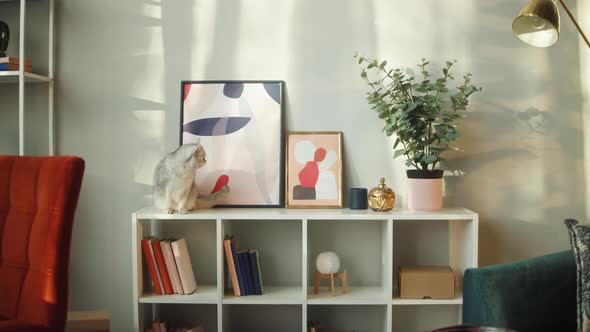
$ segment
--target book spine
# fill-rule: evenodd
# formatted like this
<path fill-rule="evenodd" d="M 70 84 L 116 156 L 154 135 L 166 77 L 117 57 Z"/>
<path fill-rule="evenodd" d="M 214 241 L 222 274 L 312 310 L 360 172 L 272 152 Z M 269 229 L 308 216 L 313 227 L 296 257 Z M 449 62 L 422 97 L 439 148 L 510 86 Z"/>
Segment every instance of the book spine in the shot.
<path fill-rule="evenodd" d="M 224 246 L 227 262 L 228 270 L 229 270 L 232 287 L 235 296 L 240 296 L 241 294 L 237 275 L 235 265 L 234 258 L 232 253 L 231 242 L 230 240 L 224 240 Z"/>
<path fill-rule="evenodd" d="M 176 294 L 183 294 L 182 288 L 175 261 L 174 260 L 170 243 L 167 241 L 161 241 L 160 244 L 163 254 L 167 270 L 170 280 L 172 284 L 173 292 Z"/>
<path fill-rule="evenodd" d="M 171 243 L 172 248 L 179 273 L 184 293 L 189 294 L 193 293 L 197 288 L 196 280 L 190 259 L 185 239 L 180 239 Z"/>
<path fill-rule="evenodd" d="M 246 289 L 244 280 L 244 276 L 242 267 L 235 243 L 232 239 L 231 244 L 232 254 L 234 259 L 234 263 L 236 270 L 241 296 L 247 295 L 246 293 Z"/>
<path fill-rule="evenodd" d="M 245 279 L 247 291 L 248 296 L 249 295 L 255 295 L 253 284 L 252 272 L 250 267 L 249 260 L 249 255 L 247 251 L 239 252 L 241 263 L 242 261 L 245 272 Z"/>
<path fill-rule="evenodd" d="M 19 70 L 19 66 L 18 64 L 8 63 L 0 63 L 0 71 L 14 71 Z M 32 68 L 31 66 L 25 66 L 25 71 L 30 72 Z"/>
<path fill-rule="evenodd" d="M 256 257 L 256 263 L 258 271 L 259 286 L 260 288 L 261 294 L 264 293 L 264 290 L 262 277 L 260 260 L 260 256 L 258 251 L 255 251 Z"/>
<path fill-rule="evenodd" d="M 259 272 L 257 261 L 257 252 L 255 251 L 249 251 L 248 254 L 249 258 L 249 262 L 251 267 L 252 274 L 254 286 L 254 293 L 257 295 L 261 295 L 262 293 L 260 285 L 260 281 Z"/>
<path fill-rule="evenodd" d="M 153 257 L 153 253 L 150 246 L 149 239 L 143 239 L 141 242 L 145 260 L 148 268 L 154 289 L 157 295 L 162 295 L 162 289 L 157 275 Z"/>
<path fill-rule="evenodd" d="M 170 294 L 174 293 L 169 274 L 166 266 L 165 261 L 160 243 L 160 240 L 155 239 L 151 242 L 154 252 L 158 269 L 161 277 L 165 295 L 166 294 Z"/>
<path fill-rule="evenodd" d="M 13 64 L 19 64 L 19 58 L 15 57 L 0 57 L 0 64 L 8 63 Z M 25 59 L 25 66 L 31 67 L 32 65 L 32 60 L 30 59 Z"/>

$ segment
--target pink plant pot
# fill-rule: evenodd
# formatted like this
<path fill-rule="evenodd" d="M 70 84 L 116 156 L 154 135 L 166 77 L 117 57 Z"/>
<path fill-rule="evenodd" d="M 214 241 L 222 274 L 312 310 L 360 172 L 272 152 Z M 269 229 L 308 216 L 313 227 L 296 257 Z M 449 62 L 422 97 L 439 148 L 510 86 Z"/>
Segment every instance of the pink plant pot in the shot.
<path fill-rule="evenodd" d="M 418 174 L 416 171 L 412 172 L 408 171 L 408 184 L 409 188 L 408 201 L 408 208 L 414 211 L 439 211 L 442 207 L 442 177 L 443 171 L 426 172 L 418 171 Z"/>

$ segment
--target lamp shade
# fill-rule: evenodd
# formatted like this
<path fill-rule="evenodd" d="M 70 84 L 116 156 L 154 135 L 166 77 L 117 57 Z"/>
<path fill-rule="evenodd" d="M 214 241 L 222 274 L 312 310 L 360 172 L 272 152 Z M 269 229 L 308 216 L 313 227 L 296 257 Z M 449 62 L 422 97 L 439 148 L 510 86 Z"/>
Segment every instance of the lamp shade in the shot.
<path fill-rule="evenodd" d="M 514 32 L 519 39 L 526 43 L 536 47 L 549 47 L 556 43 L 559 37 L 560 21 L 558 8 L 554 0 L 530 0 L 528 4 L 520 11 L 519 16 L 514 19 L 512 27 Z"/>

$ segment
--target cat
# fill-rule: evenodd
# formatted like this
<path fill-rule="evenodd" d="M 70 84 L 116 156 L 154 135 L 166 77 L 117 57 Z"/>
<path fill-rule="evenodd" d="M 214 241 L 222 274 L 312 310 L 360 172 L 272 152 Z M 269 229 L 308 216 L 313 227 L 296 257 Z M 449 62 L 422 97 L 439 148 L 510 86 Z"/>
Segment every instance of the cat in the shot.
<path fill-rule="evenodd" d="M 177 212 L 183 214 L 195 209 L 201 209 L 210 208 L 218 204 L 226 198 L 229 194 L 229 188 L 226 184 L 218 191 L 213 194 L 202 197 L 198 197 L 197 185 L 194 180 L 198 169 L 204 166 L 206 162 L 206 152 L 200 143 L 192 143 L 182 145 L 174 151 L 166 155 L 157 165 L 154 173 L 153 184 L 153 195 L 155 206 L 164 212 L 169 214 Z"/>

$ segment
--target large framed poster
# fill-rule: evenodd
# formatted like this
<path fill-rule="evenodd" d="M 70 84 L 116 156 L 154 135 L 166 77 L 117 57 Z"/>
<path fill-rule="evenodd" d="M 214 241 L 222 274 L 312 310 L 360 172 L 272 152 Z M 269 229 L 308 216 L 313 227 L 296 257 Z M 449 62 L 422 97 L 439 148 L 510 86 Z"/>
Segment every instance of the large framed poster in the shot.
<path fill-rule="evenodd" d="M 182 81 L 180 144 L 200 142 L 206 152 L 206 165 L 198 170 L 195 179 L 199 193 L 204 196 L 210 194 L 220 176 L 229 178 L 230 193 L 222 207 L 284 207 L 284 133 L 282 96 L 284 83 L 280 81 Z"/>

